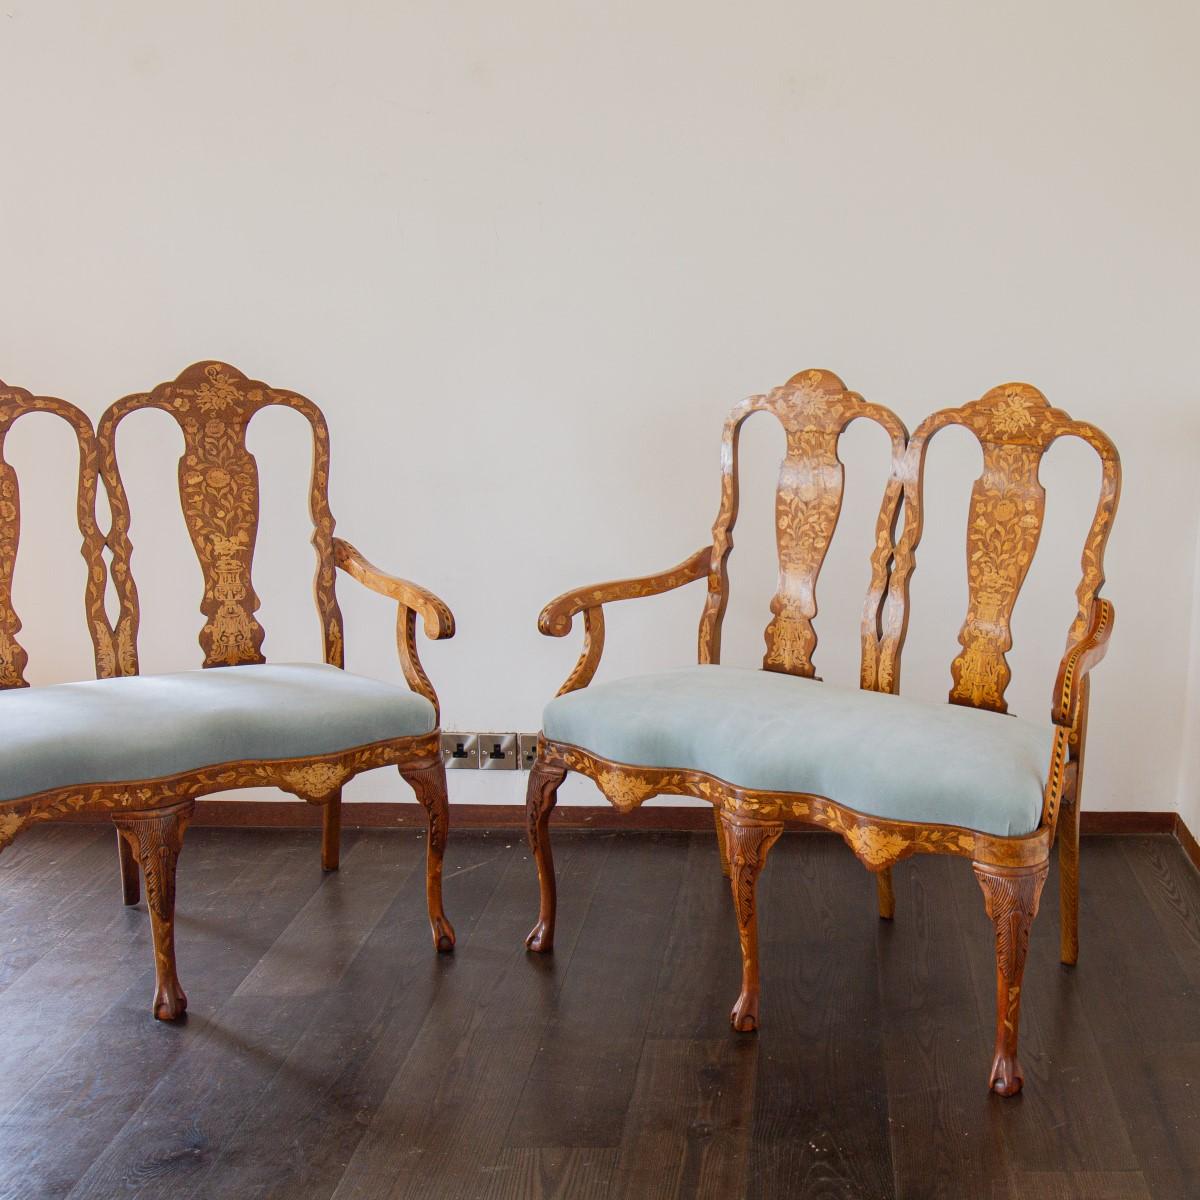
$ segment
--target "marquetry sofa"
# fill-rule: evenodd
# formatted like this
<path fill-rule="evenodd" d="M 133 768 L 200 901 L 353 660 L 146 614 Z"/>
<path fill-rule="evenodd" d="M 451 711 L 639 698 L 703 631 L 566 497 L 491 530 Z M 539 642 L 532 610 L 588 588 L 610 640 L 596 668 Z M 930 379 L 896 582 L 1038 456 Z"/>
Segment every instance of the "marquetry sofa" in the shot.
<path fill-rule="evenodd" d="M 723 868 L 731 878 L 743 963 L 741 991 L 730 1017 L 734 1030 L 755 1030 L 760 1006 L 755 884 L 786 818 L 799 818 L 838 832 L 877 880 L 880 916 L 893 917 L 892 865 L 915 853 L 950 853 L 971 859 L 994 928 L 997 969 L 996 1046 L 988 1084 L 1001 1095 L 1016 1094 L 1023 1084 L 1017 1053 L 1020 994 L 1030 926 L 1036 913 L 1055 834 L 1059 835 L 1062 961 L 1077 961 L 1079 810 L 1089 699 L 1087 672 L 1104 656 L 1114 610 L 1101 596 L 1103 553 L 1119 497 L 1118 453 L 1104 433 L 1049 406 L 1043 394 L 1023 383 L 998 387 L 976 402 L 929 416 L 910 438 L 896 415 L 853 394 L 830 372 L 810 371 L 735 407 L 724 429 L 722 498 L 711 542 L 664 574 L 582 588 L 555 599 L 539 616 L 541 632 L 561 638 L 583 614 L 584 651 L 548 708 L 528 789 L 527 823 L 540 881 L 541 913 L 525 944 L 539 953 L 552 949 L 557 896 L 547 823 L 568 770 L 591 777 L 616 809 L 627 813 L 656 793 L 692 796 L 713 803 Z M 1039 540 L 1045 506 L 1038 465 L 1051 442 L 1070 434 L 1094 447 L 1103 464 L 1100 497 L 1083 551 L 1078 603 L 1046 722 L 1005 716 L 1011 613 Z M 972 490 L 967 527 L 968 604 L 947 705 L 899 696 L 900 660 L 908 619 L 908 591 L 922 526 L 922 472 L 930 438 L 949 424 L 974 432 L 983 450 L 983 471 Z M 860 417 L 880 423 L 892 441 L 892 467 L 880 509 L 862 626 L 861 680 L 858 690 L 821 682 L 813 670 L 815 585 L 842 507 L 843 470 L 836 448 L 844 428 Z M 733 527 L 738 509 L 737 447 L 742 422 L 760 410 L 779 418 L 788 439 L 775 502 L 780 574 L 761 672 L 719 665 Z M 663 593 L 699 579 L 707 581 L 696 666 L 591 686 L 603 649 L 605 603 Z"/>
<path fill-rule="evenodd" d="M 328 500 L 329 438 L 325 419 L 314 403 L 293 392 L 274 389 L 218 362 L 200 362 L 154 390 L 118 400 L 96 427 L 72 404 L 0 384 L 0 800 L 0 850 L 31 823 L 86 810 L 110 811 L 118 833 L 119 864 L 125 904 L 139 900 L 139 864 L 145 879 L 156 961 L 155 1018 L 180 1018 L 188 1005 L 174 963 L 175 867 L 196 797 L 219 790 L 270 784 L 323 807 L 321 862 L 328 871 L 338 867 L 341 788 L 354 775 L 377 766 L 396 766 L 428 813 L 427 906 L 436 950 L 451 951 L 455 934 L 442 909 L 441 878 L 448 823 L 445 774 L 440 755 L 438 698 L 416 654 L 416 618 L 434 640 L 454 635 L 453 614 L 432 592 L 379 571 L 348 543 L 336 537 Z M 34 412 L 54 413 L 72 425 L 79 444 L 78 521 L 87 568 L 85 605 L 96 670 L 96 680 L 29 688 L 11 588 L 19 534 L 19 501 L 15 470 L 3 459 L 4 438 L 17 419 Z M 138 673 L 139 603 L 132 570 L 129 505 L 117 461 L 117 429 L 130 412 L 158 408 L 177 420 L 186 444 L 177 472 L 183 513 L 203 574 L 201 645 L 204 670 L 149 676 Z M 257 463 L 245 444 L 252 415 L 272 404 L 293 409 L 310 423 L 314 444 L 309 501 L 317 563 L 314 594 L 322 633 L 323 663 L 267 664 L 251 574 L 259 511 Z M 335 590 L 337 568 L 398 604 L 397 642 L 407 689 L 347 673 L 343 668 L 343 625 Z M 107 535 L 99 529 L 96 508 L 98 482 L 104 487 L 112 520 Z M 105 601 L 111 585 L 115 622 Z"/>

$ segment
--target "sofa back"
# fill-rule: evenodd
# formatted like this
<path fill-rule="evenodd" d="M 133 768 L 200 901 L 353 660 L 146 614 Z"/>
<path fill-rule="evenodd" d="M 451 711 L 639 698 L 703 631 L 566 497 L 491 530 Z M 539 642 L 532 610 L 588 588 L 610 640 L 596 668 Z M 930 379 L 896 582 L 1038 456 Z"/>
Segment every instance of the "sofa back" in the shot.
<path fill-rule="evenodd" d="M 188 367 L 176 380 L 116 401 L 102 416 L 97 428 L 100 474 L 109 495 L 111 574 L 120 609 L 115 630 L 115 663 L 112 673 L 129 676 L 138 672 L 137 639 L 140 606 L 133 573 L 129 502 L 118 467 L 117 434 L 120 422 L 131 413 L 148 408 L 159 408 L 177 420 L 186 445 L 177 470 L 183 515 L 203 574 L 204 587 L 200 608 L 205 620 L 199 635 L 204 667 L 265 662 L 262 650 L 264 631 L 255 614 L 260 604 L 251 579 L 260 501 L 257 462 L 246 446 L 246 430 L 256 411 L 278 404 L 301 412 L 312 428 L 314 451 L 308 499 L 317 561 L 314 590 L 322 631 L 325 662 L 343 666 L 343 624 L 335 592 L 334 521 L 328 503 L 329 439 L 326 421 L 317 406 L 301 395 L 246 378 L 238 369 L 218 361 L 203 361 Z"/>
<path fill-rule="evenodd" d="M 983 452 L 983 471 L 972 488 L 967 517 L 968 610 L 958 637 L 962 650 L 951 665 L 950 702 L 1005 713 L 1012 612 L 1040 539 L 1046 496 L 1038 477 L 1040 462 L 1052 443 L 1063 436 L 1079 437 L 1097 450 L 1102 469 L 1100 494 L 1083 550 L 1077 614 L 1068 634 L 1067 650 L 1080 645 L 1098 618 L 1097 597 L 1104 580 L 1103 556 L 1120 491 L 1120 460 L 1114 445 L 1099 429 L 1052 407 L 1038 389 L 1017 382 L 994 388 L 977 401 L 932 414 L 909 437 L 902 422 L 887 408 L 866 402 L 829 371 L 801 371 L 781 387 L 736 405 L 725 425 L 722 449 L 722 496 L 713 532 L 712 564 L 699 634 L 699 662 L 720 662 L 721 626 L 729 595 L 728 563 L 738 511 L 738 439 L 743 422 L 756 411 L 773 413 L 786 430 L 787 446 L 776 492 L 776 533 L 780 582 L 771 603 L 763 669 L 814 677 L 816 587 L 841 509 L 845 471 L 838 457 L 838 441 L 850 422 L 863 417 L 881 424 L 892 440 L 892 460 L 879 511 L 861 627 L 861 687 L 896 693 L 909 615 L 909 587 L 922 531 L 924 465 L 930 439 L 942 428 L 958 424 L 976 435 Z"/>
<path fill-rule="evenodd" d="M 90 420 L 78 407 L 58 398 L 37 395 L 0 382 L 0 689 L 29 686 L 25 674 L 29 656 L 16 638 L 22 626 L 13 604 L 12 585 L 20 534 L 20 497 L 17 473 L 4 457 L 6 436 L 17 420 L 30 413 L 49 413 L 64 419 L 75 431 L 79 448 L 79 468 L 77 498 L 77 519 L 82 541 L 81 550 L 86 563 L 85 606 L 98 675 L 112 674 L 115 661 L 114 632 L 105 610 L 106 569 L 103 554 L 106 543 L 97 526 L 95 512 L 99 451 Z"/>
<path fill-rule="evenodd" d="M 864 640 L 863 685 L 878 690 L 895 690 L 908 615 L 908 591 L 923 523 L 923 472 L 929 442 L 938 431 L 954 424 L 973 432 L 983 451 L 983 468 L 970 493 L 966 546 L 968 591 L 967 613 L 957 638 L 962 648 L 951 665 L 950 702 L 1006 713 L 1005 692 L 1012 673 L 1005 657 L 1012 646 L 1011 615 L 1039 543 L 1045 512 L 1045 491 L 1039 479 L 1039 465 L 1050 446 L 1061 437 L 1078 437 L 1094 448 L 1101 460 L 1101 488 L 1081 557 L 1082 576 L 1076 591 L 1078 609 L 1067 636 L 1068 653 L 1082 643 L 1097 618 L 1098 595 L 1104 580 L 1104 554 L 1120 494 L 1120 459 L 1114 444 L 1102 431 L 1051 406 L 1044 395 L 1029 384 L 1008 383 L 989 390 L 980 400 L 932 414 L 914 432 L 899 470 L 904 518 L 902 535 L 894 545 L 887 593 L 879 610 L 879 637 L 870 654 Z"/>
<path fill-rule="evenodd" d="M 720 660 L 721 627 L 729 596 L 728 563 L 738 511 L 738 442 L 743 423 L 756 412 L 768 412 L 780 421 L 787 439 L 776 492 L 775 521 L 779 568 L 779 585 L 770 605 L 771 619 L 765 630 L 764 669 L 806 677 L 814 677 L 813 653 L 818 640 L 812 623 L 817 611 L 816 585 L 841 512 L 845 472 L 838 456 L 838 440 L 853 420 L 868 419 L 881 425 L 892 441 L 893 478 L 888 482 L 872 557 L 871 594 L 867 605 L 877 608 L 886 588 L 893 533 L 902 493 L 898 470 L 908 442 L 905 426 L 893 412 L 852 392 L 830 371 L 812 370 L 799 373 L 778 389 L 746 399 L 732 410 L 723 432 L 721 502 L 713 530 L 713 562 L 699 636 L 699 662 L 712 664 Z"/>

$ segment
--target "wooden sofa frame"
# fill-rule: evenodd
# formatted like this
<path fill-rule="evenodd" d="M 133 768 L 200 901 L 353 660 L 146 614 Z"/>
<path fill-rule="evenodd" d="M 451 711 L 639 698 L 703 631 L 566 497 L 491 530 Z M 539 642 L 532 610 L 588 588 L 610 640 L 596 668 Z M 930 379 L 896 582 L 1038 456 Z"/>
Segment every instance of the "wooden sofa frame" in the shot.
<path fill-rule="evenodd" d="M 205 668 L 263 663 L 263 629 L 255 616 L 259 603 L 251 578 L 259 511 L 258 463 L 246 447 L 246 428 L 256 412 L 273 404 L 296 410 L 310 423 L 314 447 L 309 498 L 317 565 L 314 588 L 325 663 L 343 668 L 343 624 L 335 589 L 337 569 L 398 604 L 397 645 L 407 685 L 434 705 L 435 729 L 428 734 L 377 741 L 336 753 L 286 759 L 230 761 L 166 777 L 60 788 L 0 803 L 0 850 L 31 824 L 81 810 L 110 811 L 118 833 L 119 866 L 124 903 L 137 904 L 141 867 L 152 927 L 156 970 L 154 1017 L 168 1021 L 182 1016 L 188 1002 L 177 975 L 174 944 L 175 875 L 183 834 L 198 795 L 267 784 L 324 807 L 320 862 L 327 871 L 338 868 L 342 787 L 351 777 L 375 767 L 396 766 L 426 810 L 428 819 L 426 898 L 434 945 L 439 952 L 453 949 L 454 931 L 442 907 L 442 864 L 448 829 L 446 779 L 440 751 L 438 697 L 417 656 L 416 617 L 432 640 L 453 637 L 454 617 L 441 599 L 414 583 L 385 574 L 335 534 L 328 498 L 329 434 L 318 406 L 301 395 L 248 379 L 229 364 L 206 360 L 188 368 L 174 381 L 119 400 L 104 413 L 94 433 L 89 417 L 71 403 L 0 384 L 0 689 L 25 687 L 26 653 L 15 638 L 22 626 L 13 607 L 11 587 L 19 537 L 19 498 L 16 473 L 3 457 L 5 437 L 15 422 L 30 412 L 54 413 L 73 426 L 79 445 L 78 521 L 87 571 L 85 605 L 98 679 L 138 675 L 139 600 L 131 568 L 130 511 L 115 452 L 118 424 L 132 412 L 157 407 L 177 420 L 186 442 L 178 473 L 182 510 L 203 574 L 201 646 Z M 112 523 L 107 535 L 100 532 L 96 514 L 98 480 L 106 490 Z M 110 580 L 118 603 L 116 621 L 110 621 L 105 602 Z"/>
<path fill-rule="evenodd" d="M 959 408 L 940 411 L 924 421 L 910 439 L 896 415 L 851 393 L 832 372 L 798 373 L 783 387 L 737 405 L 725 425 L 722 449 L 722 495 L 711 541 L 678 566 L 659 574 L 575 589 L 549 603 L 538 618 L 541 633 L 562 638 L 583 614 L 583 651 L 558 695 L 588 686 L 598 668 L 604 644 L 603 606 L 611 602 L 660 594 L 699 580 L 708 581 L 698 640 L 698 663 L 720 663 L 722 621 L 729 594 L 727 566 L 738 508 L 737 446 L 742 423 L 754 412 L 770 412 L 783 424 L 788 442 L 775 501 L 780 580 L 767 630 L 763 669 L 814 678 L 816 582 L 842 508 L 843 468 L 836 449 L 843 430 L 859 417 L 878 422 L 892 440 L 892 467 L 880 510 L 862 624 L 861 688 L 896 693 L 909 612 L 909 587 L 923 524 L 922 479 L 929 440 L 950 424 L 974 433 L 983 450 L 983 471 L 972 488 L 967 525 L 968 606 L 951 672 L 950 703 L 1005 713 L 1011 614 L 1039 540 L 1045 508 L 1038 467 L 1049 445 L 1062 436 L 1080 437 L 1097 451 L 1102 465 L 1100 496 L 1083 550 L 1077 614 L 1071 624 L 1052 699 L 1053 740 L 1039 827 L 1025 837 L 999 837 L 956 826 L 900 822 L 859 813 L 825 796 L 751 790 L 697 771 L 648 768 L 605 760 L 582 747 L 540 739 L 528 786 L 527 824 L 540 882 L 540 915 L 525 944 L 541 953 L 553 948 L 556 890 L 548 823 L 562 781 L 570 770 L 590 777 L 614 807 L 627 813 L 655 794 L 685 795 L 713 803 L 723 868 L 730 877 L 743 963 L 741 990 L 730 1019 L 739 1032 L 757 1028 L 760 989 L 755 885 L 786 818 L 799 818 L 839 833 L 877 881 L 880 917 L 895 915 L 891 866 L 915 853 L 953 854 L 970 859 L 994 927 L 997 987 L 995 1050 L 988 1085 L 1003 1096 L 1017 1093 L 1023 1084 L 1017 1053 L 1021 989 L 1030 928 L 1047 874 L 1050 848 L 1058 833 L 1061 899 L 1061 960 L 1072 965 L 1078 957 L 1079 819 L 1089 700 L 1088 672 L 1103 657 L 1113 625 L 1114 607 L 1098 594 L 1104 581 L 1103 554 L 1120 494 L 1120 463 L 1114 444 L 1094 426 L 1073 420 L 1029 384 L 1006 384 Z"/>

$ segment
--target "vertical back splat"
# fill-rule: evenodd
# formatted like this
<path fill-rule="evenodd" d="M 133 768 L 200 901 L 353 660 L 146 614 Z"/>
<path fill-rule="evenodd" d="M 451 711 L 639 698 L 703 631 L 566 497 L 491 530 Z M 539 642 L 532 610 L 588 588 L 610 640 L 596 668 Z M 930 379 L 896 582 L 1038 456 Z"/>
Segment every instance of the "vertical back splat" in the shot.
<path fill-rule="evenodd" d="M 1046 449 L 1060 436 L 1077 436 L 1092 446 L 1102 459 L 1101 493 L 1082 556 L 1082 578 L 1076 593 L 1079 609 L 1068 636 L 1069 649 L 1087 634 L 1093 603 L 1104 581 L 1103 554 L 1119 494 L 1120 468 L 1116 449 L 1106 436 L 1090 424 L 1074 421 L 1063 411 L 1051 407 L 1043 394 L 1029 384 L 1011 383 L 992 389 L 976 402 L 933 414 L 914 432 L 900 474 L 906 525 L 894 552 L 894 564 L 884 606 L 879 658 L 897 672 L 907 619 L 908 588 L 922 527 L 922 477 L 929 439 L 946 425 L 962 425 L 975 434 L 983 449 L 983 471 L 972 488 L 967 529 L 968 609 L 958 637 L 962 650 L 952 663 L 950 702 L 1006 713 L 1005 692 L 1012 673 L 1005 656 L 1012 645 L 1011 616 L 1040 539 L 1045 509 L 1045 493 L 1037 474 Z"/>
<path fill-rule="evenodd" d="M 843 497 L 844 469 L 837 452 L 839 438 L 851 421 L 864 416 L 881 424 L 891 439 L 894 465 L 903 457 L 907 434 L 902 422 L 888 409 L 866 402 L 829 371 L 812 370 L 797 374 L 782 387 L 739 403 L 726 422 L 722 447 L 722 501 L 714 528 L 713 568 L 700 629 L 700 662 L 719 662 L 721 624 L 728 600 L 728 559 L 738 507 L 737 451 L 741 425 L 753 412 L 770 411 L 784 427 L 787 443 L 776 496 L 776 536 L 779 560 L 779 584 L 771 605 L 772 618 L 765 631 L 764 669 L 813 678 L 813 653 L 817 638 L 812 624 L 817 611 L 816 584 L 839 518 Z M 873 563 L 873 581 L 880 598 L 884 594 L 891 555 L 890 532 L 896 520 L 892 510 L 886 536 L 878 541 Z M 900 494 L 898 483 L 888 493 Z"/>
<path fill-rule="evenodd" d="M 20 502 L 17 474 L 4 457 L 4 444 L 9 430 L 20 417 L 31 412 L 50 412 L 69 422 L 77 437 L 80 455 L 77 500 L 77 519 L 82 539 L 81 549 L 86 565 L 85 604 L 98 675 L 113 655 L 113 632 L 104 610 L 104 594 L 107 577 L 103 554 L 105 543 L 95 524 L 98 451 L 90 420 L 78 407 L 55 397 L 35 396 L 21 388 L 11 388 L 0 382 L 0 689 L 28 686 L 24 673 L 29 657 L 15 637 L 22 627 L 12 602 L 12 585 L 20 532 Z"/>
<path fill-rule="evenodd" d="M 117 630 L 131 650 L 120 666 L 120 674 L 136 673 L 137 592 L 130 569 L 129 506 L 117 464 L 115 440 L 118 423 L 132 411 L 156 407 L 174 416 L 184 435 L 185 449 L 177 470 L 184 517 L 203 573 L 204 592 L 200 608 L 206 620 L 199 637 L 206 667 L 263 662 L 263 630 L 255 615 L 260 604 L 251 579 L 259 512 L 259 484 L 256 460 L 246 447 L 248 421 L 263 407 L 281 405 L 299 411 L 312 426 L 315 446 L 309 498 L 317 560 L 315 591 L 327 662 L 343 665 L 342 621 L 334 590 L 333 520 L 328 503 L 329 440 L 321 411 L 305 397 L 251 380 L 227 364 L 209 361 L 190 366 L 174 382 L 117 401 L 102 417 L 99 428 L 102 473 L 110 494 L 114 522 L 110 536 L 114 577 L 123 608 Z"/>

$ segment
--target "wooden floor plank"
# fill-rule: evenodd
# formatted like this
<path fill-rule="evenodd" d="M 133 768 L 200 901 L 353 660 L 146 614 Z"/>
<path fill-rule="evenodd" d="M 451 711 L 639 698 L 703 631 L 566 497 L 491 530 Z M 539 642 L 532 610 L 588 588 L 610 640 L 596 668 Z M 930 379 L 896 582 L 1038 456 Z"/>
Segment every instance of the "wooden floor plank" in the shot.
<path fill-rule="evenodd" d="M 1141 1172 L 1105 1172 L 1091 1171 L 1065 1172 L 1016 1172 L 1013 1177 L 1013 1197 L 1025 1200 L 1155 1200 Z"/>
<path fill-rule="evenodd" d="M 639 835 L 607 835 L 619 840 L 620 852 L 609 856 L 584 920 L 568 971 L 563 978 L 519 1104 L 519 1119 L 510 1132 L 510 1145 L 551 1147 L 618 1146 L 622 1138 L 625 1112 L 632 1094 L 650 1007 L 662 970 L 662 950 L 667 941 L 688 856 L 689 834 L 659 832 Z M 567 888 L 559 888 L 559 908 L 564 912 L 579 901 Z"/>
<path fill-rule="evenodd" d="M 740 976 L 736 929 L 712 834 L 557 832 L 561 910 L 555 954 L 532 957 L 521 946 L 537 906 L 534 864 L 513 831 L 455 833 L 446 864 L 446 904 L 460 936 L 455 956 L 432 954 L 423 908 L 423 839 L 413 831 L 347 831 L 342 873 L 322 875 L 315 831 L 191 829 L 181 862 L 178 931 L 181 973 L 191 1001 L 188 1021 L 172 1028 L 149 1019 L 153 974 L 146 911 L 120 906 L 111 831 L 65 826 L 32 831 L 0 863 L 0 1196 L 48 1198 L 152 1197 L 297 1200 L 729 1197 L 979 1197 L 983 1200 L 1195 1200 L 1200 1186 L 1200 876 L 1165 837 L 1084 839 L 1081 962 L 1072 970 L 1058 964 L 1056 874 L 1052 871 L 1031 940 L 1021 1028 L 1027 1090 L 1014 1102 L 987 1094 L 995 963 L 981 894 L 967 863 L 929 856 L 896 867 L 896 921 L 877 920 L 873 882 L 837 839 L 784 836 L 760 883 L 764 990 L 759 1034 L 734 1035 L 726 1023 Z"/>
<path fill-rule="evenodd" d="M 881 922 L 878 931 L 880 984 L 890 1143 L 893 1161 L 895 1194 L 903 1200 L 910 1198 L 1008 1197 L 1010 1171 L 1003 1134 L 1004 1102 L 988 1093 L 986 1076 L 992 1053 L 993 1016 L 990 1001 L 981 1006 L 967 963 L 969 938 L 983 936 L 987 954 L 991 952 L 987 933 L 967 921 L 964 909 L 982 909 L 982 898 L 968 862 L 937 856 L 907 861 L 894 867 L 896 910 L 893 922 Z"/>
<path fill-rule="evenodd" d="M 717 1198 L 746 1195 L 748 1187 L 749 1148 L 753 1131 L 756 1049 L 752 1042 L 724 1037 L 714 1040 L 655 1038 L 646 1040 L 627 1112 L 611 1194 L 630 1200 L 673 1200 L 678 1197 Z"/>
<path fill-rule="evenodd" d="M 1173 837 L 1148 837 L 1122 839 L 1123 857 L 1139 884 L 1165 942 L 1172 950 L 1182 971 L 1200 994 L 1200 874 L 1181 853 Z"/>
<path fill-rule="evenodd" d="M 236 1125 L 266 1081 L 278 1071 L 287 1052 L 313 1015 L 309 996 L 237 996 L 239 985 L 253 972 L 320 891 L 351 889 L 357 862 L 373 857 L 371 843 L 349 842 L 343 848 L 343 870 L 335 875 L 322 874 L 312 836 L 294 838 L 283 855 L 263 855 L 261 872 L 253 867 L 243 874 L 220 915 L 210 918 L 216 944 L 204 969 L 190 986 L 187 1024 L 174 1028 L 156 1026 L 181 1044 L 178 1053 L 143 1097 L 140 1105 L 71 1191 L 71 1197 L 157 1196 L 182 1193 L 206 1169 L 228 1131 Z M 312 931 L 318 954 L 324 946 L 319 927 Z M 199 931 L 208 921 L 181 923 Z"/>
<path fill-rule="evenodd" d="M 181 971 L 196 1015 L 176 1026 L 165 1025 L 149 1019 L 153 974 L 149 921 L 143 904 L 134 910 L 122 907 L 113 872 L 104 871 L 104 893 L 92 908 L 97 919 L 110 918 L 104 928 L 93 932 L 84 924 L 77 930 L 78 942 L 60 954 L 66 971 L 86 963 L 84 999 L 76 1013 L 46 1029 L 46 1046 L 55 1047 L 55 1061 L 0 1122 L 0 1195 L 19 1189 L 43 1197 L 66 1194 L 103 1153 L 204 1026 L 206 1005 L 239 956 L 225 935 L 231 903 L 272 892 L 264 890 L 292 873 L 293 854 L 310 858 L 310 846 L 279 846 L 266 856 L 247 843 L 216 854 L 195 854 L 196 846 L 186 847 L 181 859 L 177 935 Z M 280 914 L 292 911 L 296 897 L 285 893 L 276 897 Z M 243 972 L 261 953 L 260 946 L 241 956 Z M 46 1130 L 73 1131 L 60 1141 L 47 1139 Z M 252 905 L 243 915 L 259 918 Z"/>
<path fill-rule="evenodd" d="M 757 1038 L 756 1091 L 748 1196 L 860 1195 L 891 1197 L 892 1186 L 880 998 L 876 978 L 875 883 L 840 840 L 785 834 L 773 851 L 758 885 L 763 994 Z"/>
<path fill-rule="evenodd" d="M 1102 1065 L 1123 1117 L 1138 1163 L 1154 1195 L 1169 1200 L 1192 1200 L 1191 1183 L 1200 1177 L 1200 1137 L 1196 1126 L 1200 1069 L 1200 997 L 1130 865 L 1127 839 L 1096 839 L 1087 845 L 1081 873 L 1081 953 L 1076 975 L 1086 998 L 1086 1017 L 1101 1050 Z"/>
<path fill-rule="evenodd" d="M 455 968 L 453 987 L 430 1006 L 423 1021 L 414 1023 L 410 1049 L 377 1106 L 367 1132 L 350 1161 L 336 1195 L 425 1197 L 443 1186 L 465 1196 L 484 1195 L 494 1180 L 490 1171 L 503 1146 L 504 1133 L 518 1099 L 536 1037 L 537 993 L 546 991 L 547 975 L 528 961 L 522 939 L 536 912 L 536 872 L 528 852 L 516 838 L 489 835 L 503 866 L 497 885 L 480 909 L 470 945 Z M 587 879 L 578 875 L 570 845 L 559 847 L 559 878 L 587 888 Z M 570 916 L 561 924 L 557 955 L 568 961 L 573 931 Z M 428 1103 L 412 1105 L 413 1093 L 425 1093 Z"/>
<path fill-rule="evenodd" d="M 482 839 L 468 850 L 457 845 L 448 856 L 445 884 L 446 903 L 459 940 L 454 957 L 432 954 L 424 905 L 423 839 L 412 843 L 402 856 L 391 843 L 385 844 L 396 869 L 394 898 L 341 977 L 324 989 L 314 1018 L 237 1129 L 224 1142 L 208 1171 L 194 1185 L 195 1194 L 203 1195 L 214 1179 L 240 1197 L 327 1197 L 334 1191 L 423 1028 L 425 1017 L 438 1003 L 440 994 L 458 980 L 459 956 L 471 956 L 477 947 L 480 918 L 496 888 L 504 839 Z M 258 1112 L 270 1111 L 288 1136 L 264 1146 Z"/>
<path fill-rule="evenodd" d="M 493 1177 L 485 1194 L 491 1200 L 608 1200 L 611 1194 L 611 1183 L 618 1152 L 610 1148 L 559 1149 L 535 1147 L 505 1149 L 490 1173 Z"/>

